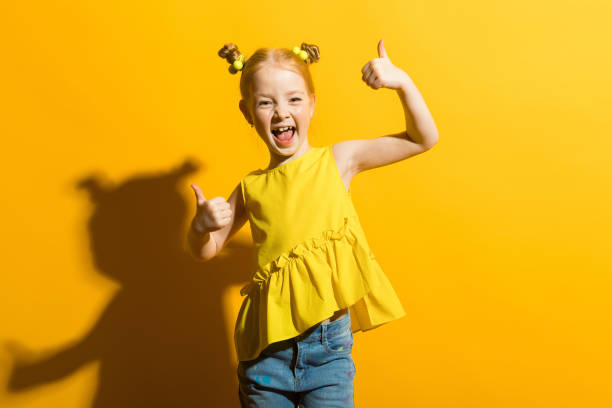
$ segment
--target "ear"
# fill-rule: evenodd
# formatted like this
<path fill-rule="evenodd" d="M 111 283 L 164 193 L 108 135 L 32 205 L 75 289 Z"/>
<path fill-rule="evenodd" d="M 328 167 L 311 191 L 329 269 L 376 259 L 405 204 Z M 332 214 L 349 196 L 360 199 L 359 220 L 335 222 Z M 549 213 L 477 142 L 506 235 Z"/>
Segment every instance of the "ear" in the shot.
<path fill-rule="evenodd" d="M 253 122 L 251 118 L 251 116 L 248 110 L 246 101 L 242 99 L 239 102 L 239 107 L 245 118 L 249 124 L 253 124 Z"/>
<path fill-rule="evenodd" d="M 313 93 L 311 97 L 310 110 L 310 117 L 311 119 L 314 113 L 316 102 L 316 98 L 314 94 Z"/>

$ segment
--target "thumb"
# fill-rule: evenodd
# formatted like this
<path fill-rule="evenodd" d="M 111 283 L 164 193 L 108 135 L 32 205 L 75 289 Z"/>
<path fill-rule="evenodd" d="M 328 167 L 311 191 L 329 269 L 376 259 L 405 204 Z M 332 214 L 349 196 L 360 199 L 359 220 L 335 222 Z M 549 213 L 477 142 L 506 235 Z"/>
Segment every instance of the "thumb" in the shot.
<path fill-rule="evenodd" d="M 388 58 L 386 51 L 384 47 L 384 39 L 381 39 L 378 44 L 378 52 L 379 58 Z"/>
<path fill-rule="evenodd" d="M 200 188 L 195 184 L 191 184 L 191 186 L 193 189 L 195 193 L 198 204 L 203 204 L 206 200 Z"/>

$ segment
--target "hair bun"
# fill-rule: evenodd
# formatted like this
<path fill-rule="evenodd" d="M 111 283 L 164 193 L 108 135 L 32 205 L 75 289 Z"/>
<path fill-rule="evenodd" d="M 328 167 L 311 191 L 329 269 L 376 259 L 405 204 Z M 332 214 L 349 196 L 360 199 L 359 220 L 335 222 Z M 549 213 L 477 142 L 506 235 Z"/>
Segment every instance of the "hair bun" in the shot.
<path fill-rule="evenodd" d="M 227 43 L 218 51 L 218 55 L 222 58 L 226 59 L 226 60 L 230 65 L 228 69 L 231 74 L 235 74 L 239 71 L 234 66 L 234 62 L 238 60 L 242 57 L 244 61 L 244 58 L 236 45 L 232 43 Z"/>
<path fill-rule="evenodd" d="M 320 57 L 319 47 L 313 44 L 302 43 L 301 45 L 301 49 L 307 52 L 308 56 L 308 58 L 304 61 L 308 64 L 310 64 L 319 61 Z"/>

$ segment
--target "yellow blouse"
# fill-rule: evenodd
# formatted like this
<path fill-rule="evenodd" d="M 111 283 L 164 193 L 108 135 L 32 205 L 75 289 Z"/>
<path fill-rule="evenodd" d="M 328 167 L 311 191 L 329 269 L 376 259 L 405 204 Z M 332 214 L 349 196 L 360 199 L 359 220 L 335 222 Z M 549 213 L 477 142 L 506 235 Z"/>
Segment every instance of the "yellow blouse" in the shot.
<path fill-rule="evenodd" d="M 301 156 L 272 169 L 252 171 L 241 180 L 241 188 L 256 252 L 256 269 L 250 281 L 240 292 L 245 298 L 240 308 L 235 327 L 234 340 L 239 361 L 255 359 L 269 344 L 294 337 L 333 315 L 336 310 L 349 308 L 351 316 L 351 328 L 353 332 L 370 330 L 406 314 L 393 288 L 370 250 L 350 195 L 343 182 L 333 155 L 332 145 L 320 147 L 313 147 Z"/>

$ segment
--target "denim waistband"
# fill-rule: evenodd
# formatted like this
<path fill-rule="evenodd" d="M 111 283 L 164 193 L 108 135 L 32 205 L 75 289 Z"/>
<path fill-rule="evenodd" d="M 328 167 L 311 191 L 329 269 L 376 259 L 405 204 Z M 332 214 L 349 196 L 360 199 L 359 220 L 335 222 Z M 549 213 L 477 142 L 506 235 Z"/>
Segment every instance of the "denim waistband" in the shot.
<path fill-rule="evenodd" d="M 319 342 L 324 329 L 327 335 L 331 335 L 343 332 L 350 328 L 351 324 L 350 315 L 350 311 L 347 311 L 347 314 L 336 320 L 324 323 L 319 323 L 313 326 L 301 334 L 293 338 L 295 341 L 306 342 Z M 325 329 L 322 327 L 325 326 Z"/>

